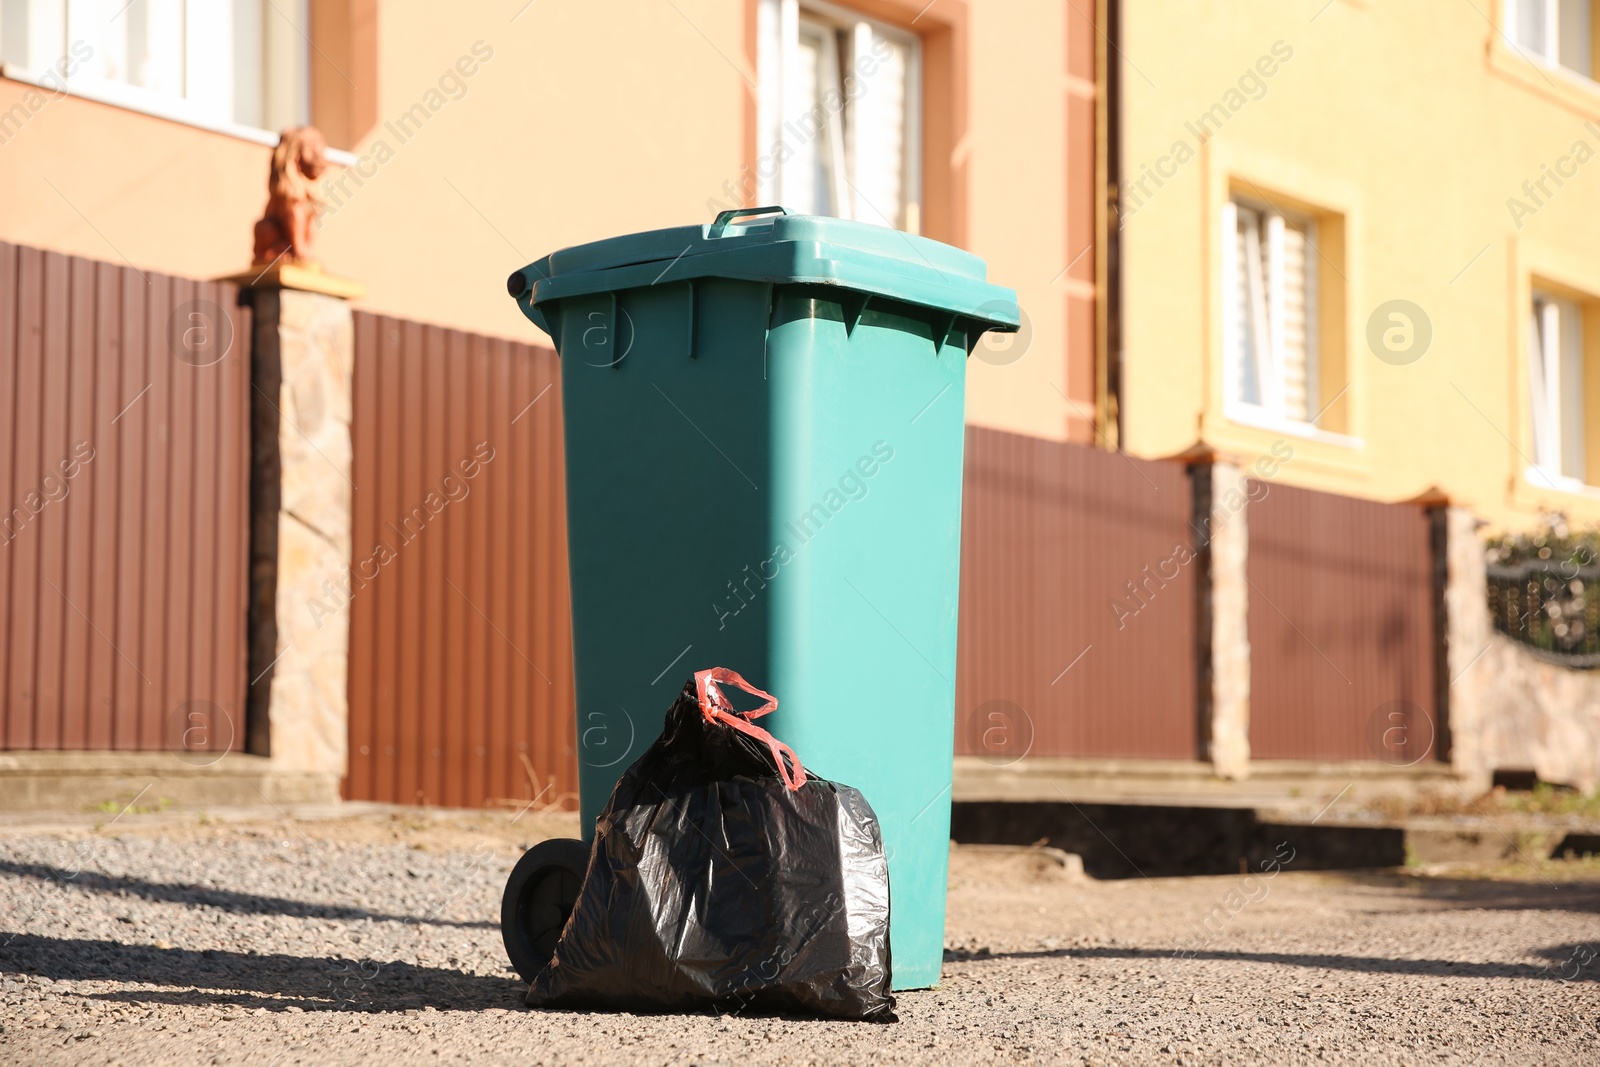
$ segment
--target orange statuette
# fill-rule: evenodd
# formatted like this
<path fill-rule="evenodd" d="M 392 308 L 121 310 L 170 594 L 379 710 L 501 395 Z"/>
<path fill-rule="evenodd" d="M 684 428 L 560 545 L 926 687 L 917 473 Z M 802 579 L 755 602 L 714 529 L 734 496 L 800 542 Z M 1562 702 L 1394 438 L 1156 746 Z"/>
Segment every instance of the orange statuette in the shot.
<path fill-rule="evenodd" d="M 284 260 L 291 264 L 305 265 L 314 263 L 313 244 L 314 225 L 322 204 L 315 184 L 327 168 L 326 143 L 322 134 L 314 127 L 306 126 L 284 130 L 272 155 L 269 170 L 268 201 L 262 217 L 254 226 L 253 264 L 260 266 Z"/>
<path fill-rule="evenodd" d="M 806 772 L 797 757 L 790 748 L 750 721 L 776 709 L 778 702 L 776 697 L 750 684 L 736 672 L 726 668 L 716 667 L 694 672 L 700 709 L 707 722 L 720 722 L 767 745 L 771 752 L 781 778 L 790 791 L 798 790 L 807 780 Z M 746 713 L 737 712 L 728 701 L 718 683 L 732 685 L 767 702 L 763 706 Z"/>

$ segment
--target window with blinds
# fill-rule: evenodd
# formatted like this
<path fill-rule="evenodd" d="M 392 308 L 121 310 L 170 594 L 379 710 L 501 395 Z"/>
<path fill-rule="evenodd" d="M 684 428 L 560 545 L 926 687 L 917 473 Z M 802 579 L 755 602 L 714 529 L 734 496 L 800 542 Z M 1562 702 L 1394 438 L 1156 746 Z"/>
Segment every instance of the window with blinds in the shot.
<path fill-rule="evenodd" d="M 272 130 L 306 123 L 309 113 L 308 50 L 309 0 L 0 0 L 0 62 L 88 97 L 202 124 L 235 124 Z"/>
<path fill-rule="evenodd" d="M 1236 199 L 1226 205 L 1224 223 L 1224 337 L 1226 354 L 1227 394 L 1231 405 L 1245 405 L 1280 420 L 1311 423 L 1319 412 L 1317 349 L 1318 333 L 1316 223 L 1310 218 L 1285 214 L 1270 207 Z"/>
<path fill-rule="evenodd" d="M 785 0 L 762 0 L 758 9 L 758 201 L 782 205 L 797 213 L 828 215 L 918 231 L 920 219 L 919 131 L 920 49 L 918 38 L 833 5 Z"/>
<path fill-rule="evenodd" d="M 1583 342 L 1580 304 L 1572 300 L 1536 291 L 1532 301 L 1529 350 L 1529 384 L 1535 465 L 1548 474 L 1585 481 L 1585 463 Z"/>

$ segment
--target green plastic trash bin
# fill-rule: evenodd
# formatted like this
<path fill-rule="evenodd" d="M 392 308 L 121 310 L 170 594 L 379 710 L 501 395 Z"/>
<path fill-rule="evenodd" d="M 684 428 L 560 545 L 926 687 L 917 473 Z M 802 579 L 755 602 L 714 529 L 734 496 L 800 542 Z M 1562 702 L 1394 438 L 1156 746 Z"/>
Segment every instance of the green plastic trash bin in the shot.
<path fill-rule="evenodd" d="M 664 712 L 693 669 L 727 665 L 780 698 L 766 723 L 815 773 L 862 789 L 880 819 L 891 871 L 893 987 L 918 989 L 938 982 L 942 958 L 953 746 L 965 361 L 983 331 L 1019 326 L 1015 293 L 986 282 L 983 260 L 953 247 L 891 229 L 767 208 L 720 214 L 714 223 L 633 234 L 558 251 L 512 274 L 507 286 L 525 313 L 554 339 L 562 370 L 581 814 L 587 837 L 619 774 L 659 733 Z"/>

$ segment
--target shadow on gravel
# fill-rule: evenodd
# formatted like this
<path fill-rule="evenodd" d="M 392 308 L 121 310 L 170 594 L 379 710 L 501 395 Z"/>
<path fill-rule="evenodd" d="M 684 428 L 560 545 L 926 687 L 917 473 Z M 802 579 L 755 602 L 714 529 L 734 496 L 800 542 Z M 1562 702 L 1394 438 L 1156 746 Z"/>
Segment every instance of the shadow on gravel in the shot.
<path fill-rule="evenodd" d="M 1568 981 L 1600 981 L 1600 944 L 1575 942 L 1539 950 L 1537 954 L 1547 959 L 1555 977 Z"/>
<path fill-rule="evenodd" d="M 1419 875 L 1407 873 L 1365 872 L 1341 876 L 1353 885 L 1401 889 L 1411 896 L 1430 905 L 1480 910 L 1513 911 L 1539 910 L 1600 914 L 1600 883 L 1585 880 L 1545 881 Z"/>
<path fill-rule="evenodd" d="M 137 1004 L 234 1005 L 244 1009 L 367 1012 L 388 1012 L 427 1007 L 460 1010 L 521 1007 L 526 985 L 516 978 L 478 975 L 398 961 L 354 960 L 342 957 L 309 958 L 278 954 L 249 954 L 215 950 L 202 951 L 95 940 L 58 938 L 21 934 L 0 945 L 0 973 L 43 975 L 57 981 L 103 981 L 183 988 L 122 990 L 94 995 L 96 999 Z"/>
<path fill-rule="evenodd" d="M 1477 962 L 1437 959 L 1404 959 L 1327 954 L 1301 954 L 1197 949 L 1152 949 L 1108 947 L 982 953 L 946 952 L 946 961 L 979 962 L 1012 959 L 1116 959 L 1143 960 L 1172 959 L 1265 963 L 1287 966 L 1381 974 L 1486 978 L 1559 979 L 1558 960 L 1567 959 L 1575 946 L 1559 946 L 1536 953 L 1552 960 L 1551 964 L 1540 966 L 1519 963 Z"/>
<path fill-rule="evenodd" d="M 156 882 L 124 876 L 118 877 L 81 869 L 76 871 L 44 864 L 19 862 L 0 859 L 0 873 L 58 883 L 101 893 L 136 896 L 149 901 L 215 907 L 228 911 L 335 920 L 369 920 L 445 927 L 499 929 L 498 921 L 465 921 L 375 912 L 358 907 L 318 904 L 217 888 Z"/>
<path fill-rule="evenodd" d="M 1261 864 L 1274 860 L 1291 870 L 1341 870 L 1398 867 L 1405 862 L 1404 834 L 1398 828 L 1324 825 L 1295 825 L 1261 822 L 1251 809 L 1045 802 L 969 801 L 952 804 L 951 837 L 959 843 L 1028 845 L 1040 842 L 1082 856 L 1085 872 L 1095 879 L 1219 875 L 1265 869 Z"/>

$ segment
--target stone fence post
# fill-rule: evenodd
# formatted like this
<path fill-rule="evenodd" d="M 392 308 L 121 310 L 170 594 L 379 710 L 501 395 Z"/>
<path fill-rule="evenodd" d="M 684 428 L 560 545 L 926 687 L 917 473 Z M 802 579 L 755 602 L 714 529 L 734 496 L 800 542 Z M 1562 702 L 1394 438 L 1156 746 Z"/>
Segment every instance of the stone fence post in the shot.
<path fill-rule="evenodd" d="M 314 270 L 283 265 L 242 283 L 255 311 L 251 361 L 251 428 L 247 752 L 270 757 L 275 768 L 329 776 L 336 798 L 339 779 L 347 772 L 349 597 L 328 595 L 348 581 L 352 542 L 353 491 L 351 430 L 354 335 L 350 297 L 360 294 L 360 287 Z"/>
<path fill-rule="evenodd" d="M 1246 573 L 1249 546 L 1247 476 L 1236 463 L 1208 451 L 1189 457 L 1194 497 L 1192 526 L 1197 543 L 1200 566 L 1196 584 L 1199 727 L 1203 757 L 1210 760 L 1218 777 L 1243 780 L 1250 771 L 1250 647 L 1248 629 L 1249 588 Z"/>
<path fill-rule="evenodd" d="M 1489 787 L 1493 766 L 1485 741 L 1484 701 L 1485 689 L 1477 669 L 1490 667 L 1484 661 L 1494 632 L 1487 605 L 1485 545 L 1479 535 L 1477 518 L 1467 507 L 1449 506 L 1444 509 L 1444 547 L 1446 570 L 1444 596 L 1446 675 L 1443 687 L 1448 706 L 1446 729 L 1441 737 L 1452 768 L 1474 795 Z"/>

